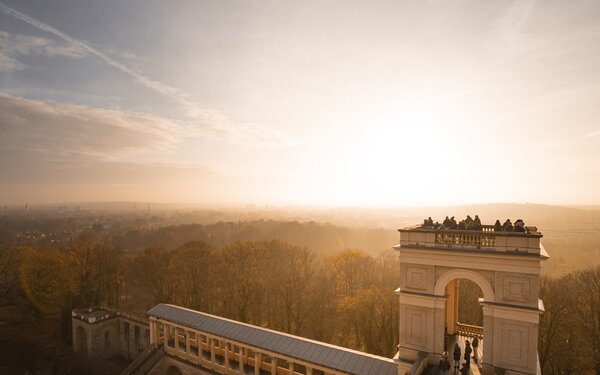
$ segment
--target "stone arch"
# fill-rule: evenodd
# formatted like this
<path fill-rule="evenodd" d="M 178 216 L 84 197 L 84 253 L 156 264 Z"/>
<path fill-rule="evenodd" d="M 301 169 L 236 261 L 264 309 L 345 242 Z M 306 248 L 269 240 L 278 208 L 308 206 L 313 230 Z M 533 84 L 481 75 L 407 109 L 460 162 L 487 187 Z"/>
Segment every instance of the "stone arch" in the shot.
<path fill-rule="evenodd" d="M 76 328 L 77 351 L 80 355 L 87 356 L 88 354 L 88 350 L 87 333 L 85 329 L 80 325 Z"/>
<path fill-rule="evenodd" d="M 173 365 L 172 365 L 168 367 L 165 374 L 168 375 L 182 375 L 182 371 L 177 367 Z"/>
<path fill-rule="evenodd" d="M 112 337 L 112 333 L 110 329 L 106 329 L 104 332 L 103 336 L 104 344 L 103 343 L 104 348 L 109 348 L 111 347 Z"/>
<path fill-rule="evenodd" d="M 451 280 L 464 278 L 475 282 L 482 290 L 485 302 L 495 302 L 495 293 L 490 283 L 481 273 L 466 269 L 453 269 L 443 274 L 436 282 L 434 289 L 434 294 L 439 295 L 444 295 L 445 293 L 446 287 Z"/>

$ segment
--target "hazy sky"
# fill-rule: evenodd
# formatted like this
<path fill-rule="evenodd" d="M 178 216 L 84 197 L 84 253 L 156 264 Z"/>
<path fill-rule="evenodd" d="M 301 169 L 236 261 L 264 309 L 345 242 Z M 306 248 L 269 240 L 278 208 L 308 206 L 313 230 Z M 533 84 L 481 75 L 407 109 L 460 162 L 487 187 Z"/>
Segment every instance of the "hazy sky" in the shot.
<path fill-rule="evenodd" d="M 138 201 L 382 206 L 498 202 L 527 202 L 600 205 L 600 0 L 434 1 L 244 1 L 0 0 L 0 203 L 134 200 Z"/>

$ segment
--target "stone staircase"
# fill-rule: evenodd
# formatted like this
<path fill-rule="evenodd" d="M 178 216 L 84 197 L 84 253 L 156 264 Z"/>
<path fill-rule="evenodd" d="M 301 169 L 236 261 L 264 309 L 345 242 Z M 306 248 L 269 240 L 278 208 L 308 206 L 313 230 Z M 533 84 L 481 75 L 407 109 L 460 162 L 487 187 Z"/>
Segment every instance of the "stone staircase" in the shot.
<path fill-rule="evenodd" d="M 141 352 L 121 373 L 121 375 L 141 375 L 145 374 L 163 357 L 164 353 L 163 347 L 155 347 L 150 345 Z"/>

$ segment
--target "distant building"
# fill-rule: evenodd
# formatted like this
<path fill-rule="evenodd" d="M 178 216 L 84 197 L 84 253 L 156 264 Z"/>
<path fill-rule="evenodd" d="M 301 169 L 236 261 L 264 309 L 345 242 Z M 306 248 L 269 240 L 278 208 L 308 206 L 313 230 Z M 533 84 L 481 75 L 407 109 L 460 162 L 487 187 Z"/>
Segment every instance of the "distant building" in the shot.
<path fill-rule="evenodd" d="M 350 374 L 373 375 L 414 375 L 437 370 L 436 366 L 444 351 L 450 352 L 453 345 L 475 337 L 479 338 L 478 361 L 472 362 L 471 374 L 540 375 L 537 347 L 539 315 L 544 311 L 539 295 L 541 263 L 549 257 L 539 240 L 542 236 L 535 227 L 528 227 L 522 232 L 502 231 L 490 225 L 482 225 L 476 230 L 461 230 L 429 225 L 400 229 L 400 242 L 395 248 L 400 256 L 401 283 L 397 291 L 400 304 L 400 331 L 397 354 L 391 359 L 328 344 L 168 304 L 160 304 L 147 311 L 148 318 L 143 320 L 102 307 L 73 311 L 73 350 L 82 354 L 107 357 L 120 354 L 133 360 L 122 374 L 161 374 L 335 375 Z M 465 325 L 458 321 L 458 284 L 460 279 L 470 279 L 482 289 L 483 327 Z"/>

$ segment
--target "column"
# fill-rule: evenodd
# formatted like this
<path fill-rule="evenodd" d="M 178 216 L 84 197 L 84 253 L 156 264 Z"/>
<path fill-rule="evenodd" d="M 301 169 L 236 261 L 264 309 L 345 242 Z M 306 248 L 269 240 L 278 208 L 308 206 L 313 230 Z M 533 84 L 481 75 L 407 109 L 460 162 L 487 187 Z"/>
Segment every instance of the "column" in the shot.
<path fill-rule="evenodd" d="M 178 356 L 179 350 L 179 333 L 177 327 L 174 327 L 173 331 L 174 335 L 174 341 L 175 355 Z"/>
<path fill-rule="evenodd" d="M 210 355 L 211 364 L 211 368 L 214 369 L 215 359 L 214 340 L 213 338 L 209 337 L 208 336 L 209 341 Z"/>
<path fill-rule="evenodd" d="M 168 346 L 169 337 L 170 331 L 170 327 L 168 324 L 164 323 L 163 324 L 163 330 L 164 334 L 163 339 L 164 339 L 164 343 L 165 351 Z"/>
<path fill-rule="evenodd" d="M 225 354 L 224 352 L 225 363 L 226 373 L 228 373 L 229 367 L 230 369 L 229 362 L 229 351 L 228 344 L 227 342 L 223 342 L 224 346 L 224 348 Z"/>
<path fill-rule="evenodd" d="M 306 374 L 308 375 L 312 375 L 313 373 L 313 369 L 310 367 L 306 367 Z"/>
<path fill-rule="evenodd" d="M 457 324 L 458 320 L 458 285 L 459 280 L 455 279 L 450 282 L 449 283 L 446 291 L 448 296 L 446 306 L 446 322 L 447 334 L 452 335 L 456 333 Z"/>
<path fill-rule="evenodd" d="M 447 350 L 446 345 L 445 327 L 446 315 L 445 317 L 446 309 L 445 310 L 447 298 L 444 296 L 438 296 L 432 301 L 434 302 L 433 317 L 434 318 L 433 325 L 433 330 L 427 333 L 432 336 L 433 348 L 433 353 L 441 356 L 443 352 Z"/>
<path fill-rule="evenodd" d="M 149 322 L 149 340 L 150 340 L 149 344 L 152 345 L 153 345 L 155 341 L 154 334 L 154 328 L 153 330 L 154 324 L 154 322 L 150 317 Z"/>
<path fill-rule="evenodd" d="M 190 344 L 189 331 L 187 330 L 185 330 L 185 338 L 186 356 L 186 360 L 189 360 L 190 356 Z"/>
<path fill-rule="evenodd" d="M 196 331 L 194 331 L 195 333 L 197 348 L 198 357 L 197 364 L 200 365 L 201 365 L 203 357 L 203 347 L 202 349 L 203 343 L 203 337 L 200 332 Z"/>
<path fill-rule="evenodd" d="M 156 345 L 157 347 L 160 343 L 160 323 L 156 320 L 155 319 L 154 330 L 154 334 Z"/>
<path fill-rule="evenodd" d="M 494 363 L 493 353 L 494 349 L 494 307 L 483 303 L 483 324 L 484 328 L 483 347 L 483 352 L 482 357 L 480 360 L 483 366 L 490 365 Z"/>
<path fill-rule="evenodd" d="M 293 362 L 289 361 L 288 360 L 288 364 L 289 374 L 292 375 L 294 374 L 294 370 L 293 372 L 294 367 Z"/>
<path fill-rule="evenodd" d="M 255 375 L 259 375 L 259 372 L 262 365 L 262 353 L 260 352 L 256 352 L 255 350 L 254 365 L 254 373 Z"/>
<path fill-rule="evenodd" d="M 243 356 L 244 348 L 242 347 L 238 347 L 239 349 L 239 368 L 240 374 L 244 374 L 244 354 Z"/>
<path fill-rule="evenodd" d="M 271 375 L 276 375 L 277 373 L 277 359 L 275 357 L 271 356 Z"/>

